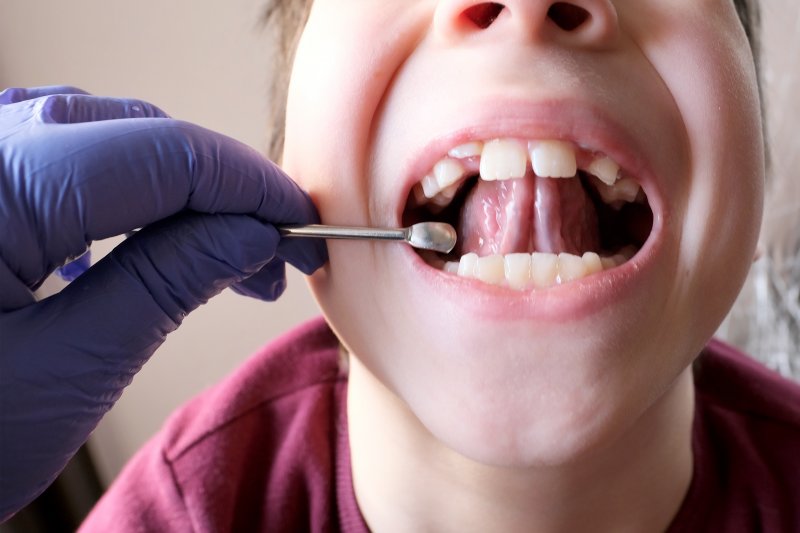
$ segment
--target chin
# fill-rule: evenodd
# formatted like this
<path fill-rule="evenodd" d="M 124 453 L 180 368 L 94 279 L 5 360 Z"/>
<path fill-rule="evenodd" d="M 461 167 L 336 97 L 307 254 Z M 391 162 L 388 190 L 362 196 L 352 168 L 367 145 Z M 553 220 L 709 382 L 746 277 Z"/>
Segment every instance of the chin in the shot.
<path fill-rule="evenodd" d="M 336 332 L 367 369 L 419 423 L 432 440 L 461 456 L 483 465 L 520 468 L 562 465 L 576 462 L 619 439 L 667 389 L 692 360 L 692 349 L 667 342 L 671 336 L 645 298 L 635 305 L 597 311 L 572 320 L 546 321 L 518 313 L 513 319 L 475 305 L 464 305 L 463 298 L 431 299 L 430 291 L 409 289 L 410 280 L 393 275 L 393 283 L 362 283 L 374 289 L 345 297 L 338 285 L 349 286 L 354 279 L 369 280 L 365 270 L 339 271 L 335 279 L 325 272 L 314 278 L 315 290 Z M 351 301 L 369 302 L 369 298 L 395 302 L 393 311 L 366 312 L 363 306 L 351 307 Z M 340 257 L 336 245 L 330 251 L 334 264 Z M 423 260 L 418 268 L 429 268 Z M 704 340 L 697 339 L 698 351 Z"/>

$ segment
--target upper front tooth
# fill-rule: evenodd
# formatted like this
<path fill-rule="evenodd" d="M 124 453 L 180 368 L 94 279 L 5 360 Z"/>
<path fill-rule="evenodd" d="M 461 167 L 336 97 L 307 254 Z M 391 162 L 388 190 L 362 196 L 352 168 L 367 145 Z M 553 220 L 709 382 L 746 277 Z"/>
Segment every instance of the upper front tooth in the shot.
<path fill-rule="evenodd" d="M 558 272 L 558 258 L 555 254 L 535 252 L 531 254 L 531 279 L 535 287 L 542 288 L 550 287 L 556 283 Z"/>
<path fill-rule="evenodd" d="M 469 142 L 458 146 L 451 149 L 447 154 L 451 157 L 460 159 L 472 157 L 480 156 L 483 149 L 483 143 L 479 141 L 472 142 Z"/>
<path fill-rule="evenodd" d="M 610 158 L 606 156 L 602 156 L 593 160 L 586 170 L 589 173 L 595 176 L 608 185 L 614 185 L 618 178 L 620 168 L 618 164 Z"/>
<path fill-rule="evenodd" d="M 527 162 L 527 154 L 524 146 L 515 140 L 496 139 L 488 142 L 484 145 L 480 165 L 480 178 L 487 181 L 502 180 L 525 177 Z"/>
<path fill-rule="evenodd" d="M 567 178 L 575 176 L 577 172 L 577 166 L 575 150 L 570 142 L 549 140 L 529 143 L 531 161 L 533 169 L 536 175 L 540 177 Z"/>
<path fill-rule="evenodd" d="M 564 283 L 584 277 L 587 273 L 587 265 L 581 257 L 568 253 L 560 253 L 557 260 L 558 266 L 558 283 Z"/>
<path fill-rule="evenodd" d="M 474 277 L 477 264 L 478 260 L 478 255 L 475 253 L 467 253 L 460 258 L 458 270 L 458 275 L 464 277 Z"/>
<path fill-rule="evenodd" d="M 460 162 L 454 159 L 445 158 L 434 165 L 433 173 L 440 190 L 446 188 L 459 180 L 464 174 L 464 167 Z"/>

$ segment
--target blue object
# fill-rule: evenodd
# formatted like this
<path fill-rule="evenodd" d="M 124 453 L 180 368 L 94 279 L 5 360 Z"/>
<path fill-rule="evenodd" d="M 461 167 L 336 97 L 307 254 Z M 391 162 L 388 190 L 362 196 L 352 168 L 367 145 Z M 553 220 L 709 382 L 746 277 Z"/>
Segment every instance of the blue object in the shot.
<path fill-rule="evenodd" d="M 7 90 L 0 94 L 0 521 L 12 515 L 47 487 L 156 349 L 187 314 L 227 287 L 267 300 L 276 299 L 285 288 L 285 261 L 310 274 L 327 260 L 324 241 L 313 239 L 281 239 L 273 224 L 318 223 L 318 215 L 308 196 L 277 167 L 254 150 L 230 138 L 168 116 L 158 108 L 143 101 L 95 97 L 69 86 Z M 32 293 L 60 264 L 85 252 L 91 241 L 129 232 L 143 228 L 57 294 L 36 304 Z"/>
<path fill-rule="evenodd" d="M 57 268 L 55 273 L 64 280 L 70 282 L 75 280 L 79 276 L 89 269 L 91 265 L 91 252 L 87 251 L 75 260 L 69 262 L 63 266 Z"/>

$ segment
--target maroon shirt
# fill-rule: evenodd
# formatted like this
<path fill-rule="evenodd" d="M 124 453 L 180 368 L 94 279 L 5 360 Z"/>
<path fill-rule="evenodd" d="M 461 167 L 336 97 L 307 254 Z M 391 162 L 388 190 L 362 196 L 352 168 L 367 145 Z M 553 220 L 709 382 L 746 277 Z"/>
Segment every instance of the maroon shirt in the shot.
<path fill-rule="evenodd" d="M 353 495 L 346 417 L 346 376 L 340 372 L 338 342 L 321 318 L 297 328 L 266 347 L 225 380 L 188 403 L 170 418 L 163 429 L 136 454 L 84 523 L 80 531 L 195 531 L 199 532 L 258 531 L 368 531 Z M 669 531 L 673 532 L 800 532 L 800 388 L 720 342 L 712 341 L 703 353 L 696 370 L 697 403 L 693 439 L 695 470 L 690 490 Z"/>

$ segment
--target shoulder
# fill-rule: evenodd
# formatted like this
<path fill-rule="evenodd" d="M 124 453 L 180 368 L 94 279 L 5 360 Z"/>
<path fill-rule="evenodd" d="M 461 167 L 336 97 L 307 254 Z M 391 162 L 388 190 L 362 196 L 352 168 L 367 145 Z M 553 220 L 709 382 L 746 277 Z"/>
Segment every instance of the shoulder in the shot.
<path fill-rule="evenodd" d="M 697 361 L 695 368 L 695 379 L 698 401 L 703 410 L 716 412 L 720 417 L 731 417 L 782 430 L 800 437 L 800 384 L 790 380 L 767 368 L 757 361 L 745 355 L 735 348 L 714 338 L 706 347 Z"/>
<path fill-rule="evenodd" d="M 171 416 L 162 431 L 164 452 L 168 458 L 177 459 L 208 438 L 224 436 L 229 432 L 229 426 L 247 422 L 251 418 L 261 419 L 266 416 L 282 416 L 283 411 L 296 409 L 300 405 L 329 399 L 336 385 L 346 381 L 346 377 L 340 370 L 338 341 L 322 318 L 318 318 L 297 327 L 266 345 L 223 381 L 196 397 Z"/>
<path fill-rule="evenodd" d="M 695 366 L 696 408 L 693 442 L 695 474 L 682 516 L 694 525 L 687 530 L 752 531 L 800 531 L 800 456 L 797 452 L 800 447 L 800 385 L 772 371 L 728 345 L 713 339 L 703 351 Z"/>

